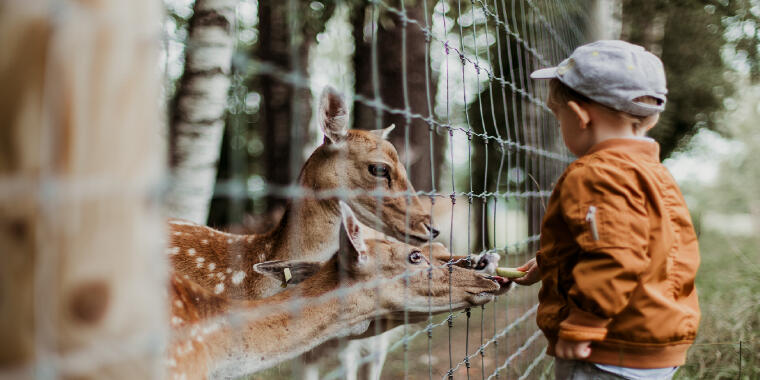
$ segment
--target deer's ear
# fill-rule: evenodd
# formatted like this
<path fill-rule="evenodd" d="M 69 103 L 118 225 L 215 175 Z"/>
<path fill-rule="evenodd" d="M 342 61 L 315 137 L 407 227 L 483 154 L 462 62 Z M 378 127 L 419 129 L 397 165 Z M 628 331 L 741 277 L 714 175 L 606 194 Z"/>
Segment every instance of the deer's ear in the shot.
<path fill-rule="evenodd" d="M 369 131 L 372 133 L 383 139 L 387 140 L 387 139 L 389 135 L 395 128 L 395 124 L 391 124 L 391 125 L 383 129 L 373 130 Z"/>
<path fill-rule="evenodd" d="M 256 272 L 267 276 L 288 284 L 296 284 L 301 282 L 318 272 L 322 265 L 322 262 L 293 260 L 278 260 L 276 261 L 269 261 L 255 264 L 253 268 Z M 288 273 L 286 273 L 286 268 Z"/>
<path fill-rule="evenodd" d="M 350 207 L 342 201 L 339 201 L 342 215 L 342 227 L 340 237 L 340 252 L 345 255 L 346 263 L 351 266 L 362 265 L 366 263 L 368 259 L 368 249 L 359 223 Z"/>
<path fill-rule="evenodd" d="M 336 143 L 342 141 L 346 137 L 348 129 L 348 108 L 342 96 L 333 88 L 329 86 L 323 90 L 320 100 L 318 115 L 318 123 L 325 136 L 325 143 Z"/>

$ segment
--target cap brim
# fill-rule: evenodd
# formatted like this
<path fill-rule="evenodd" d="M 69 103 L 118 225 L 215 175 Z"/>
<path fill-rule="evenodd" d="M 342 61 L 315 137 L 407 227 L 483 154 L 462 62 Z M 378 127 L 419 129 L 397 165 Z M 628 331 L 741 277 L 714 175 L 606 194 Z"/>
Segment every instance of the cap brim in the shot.
<path fill-rule="evenodd" d="M 558 77 L 557 72 L 557 67 L 552 67 L 550 68 L 546 68 L 537 70 L 530 74 L 531 79 L 547 79 L 556 78 Z"/>

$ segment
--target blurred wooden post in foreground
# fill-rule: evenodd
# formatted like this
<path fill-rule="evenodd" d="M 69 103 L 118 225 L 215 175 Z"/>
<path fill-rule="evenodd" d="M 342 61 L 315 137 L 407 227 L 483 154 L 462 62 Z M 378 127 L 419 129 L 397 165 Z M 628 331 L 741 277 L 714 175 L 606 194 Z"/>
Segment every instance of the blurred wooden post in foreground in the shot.
<path fill-rule="evenodd" d="M 56 1 L 28 0 L 0 2 L 0 238 L 0 378 L 106 378 L 147 379 L 160 377 L 164 334 L 159 333 L 166 321 L 164 286 L 165 267 L 161 258 L 162 223 L 156 208 L 157 181 L 163 170 L 160 147 L 160 79 L 158 55 L 160 46 L 161 2 L 149 0 Z"/>

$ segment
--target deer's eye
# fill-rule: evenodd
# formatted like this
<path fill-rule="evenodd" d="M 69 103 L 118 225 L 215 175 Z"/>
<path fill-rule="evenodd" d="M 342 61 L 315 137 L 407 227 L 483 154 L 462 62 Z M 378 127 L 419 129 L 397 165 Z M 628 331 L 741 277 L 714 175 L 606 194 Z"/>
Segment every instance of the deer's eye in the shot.
<path fill-rule="evenodd" d="M 387 166 L 382 164 L 370 164 L 368 168 L 370 173 L 374 176 L 384 178 L 389 177 L 389 171 Z"/>
<path fill-rule="evenodd" d="M 420 263 L 423 259 L 423 257 L 420 251 L 414 251 L 409 254 L 408 258 L 410 263 L 415 264 L 416 264 Z"/>

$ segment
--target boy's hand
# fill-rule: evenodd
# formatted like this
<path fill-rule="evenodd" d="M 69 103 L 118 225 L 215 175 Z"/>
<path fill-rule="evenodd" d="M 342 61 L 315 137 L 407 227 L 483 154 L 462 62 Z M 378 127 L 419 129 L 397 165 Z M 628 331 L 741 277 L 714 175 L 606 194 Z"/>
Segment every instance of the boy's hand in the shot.
<path fill-rule="evenodd" d="M 591 341 L 571 341 L 560 338 L 559 339 L 555 347 L 555 353 L 558 358 L 572 360 L 583 359 L 588 358 L 591 352 L 590 345 Z"/>
<path fill-rule="evenodd" d="M 512 281 L 518 284 L 523 285 L 531 285 L 539 281 L 540 277 L 540 273 L 535 257 L 516 269 L 527 273 L 523 277 L 517 278 L 512 279 Z"/>

